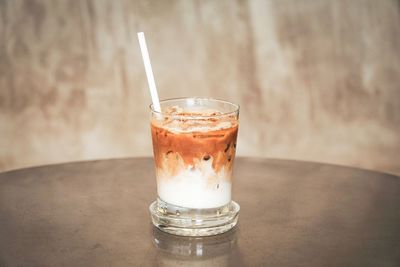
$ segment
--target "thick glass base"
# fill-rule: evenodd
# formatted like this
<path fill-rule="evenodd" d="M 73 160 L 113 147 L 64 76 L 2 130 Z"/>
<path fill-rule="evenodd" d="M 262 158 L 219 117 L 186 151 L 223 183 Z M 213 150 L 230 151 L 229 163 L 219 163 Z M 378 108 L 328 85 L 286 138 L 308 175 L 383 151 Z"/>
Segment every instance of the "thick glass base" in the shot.
<path fill-rule="evenodd" d="M 232 201 L 228 204 L 222 207 L 207 209 L 193 209 L 181 207 L 169 204 L 159 199 L 149 206 L 153 224 L 162 231 L 172 234 L 184 236 L 207 236 L 219 234 L 226 232 L 233 228 L 237 223 L 240 207 L 236 202 Z"/>

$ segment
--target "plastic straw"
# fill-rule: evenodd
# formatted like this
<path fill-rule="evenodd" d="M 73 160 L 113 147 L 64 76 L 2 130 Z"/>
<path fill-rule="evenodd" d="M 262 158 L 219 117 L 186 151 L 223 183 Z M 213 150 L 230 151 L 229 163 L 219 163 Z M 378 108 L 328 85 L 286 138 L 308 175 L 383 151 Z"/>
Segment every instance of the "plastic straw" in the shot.
<path fill-rule="evenodd" d="M 161 112 L 161 109 L 158 95 L 151 65 L 148 51 L 145 39 L 144 33 L 142 32 L 138 32 L 137 35 L 138 35 L 139 43 L 143 60 L 146 74 L 152 100 L 154 111 L 159 112 Z"/>

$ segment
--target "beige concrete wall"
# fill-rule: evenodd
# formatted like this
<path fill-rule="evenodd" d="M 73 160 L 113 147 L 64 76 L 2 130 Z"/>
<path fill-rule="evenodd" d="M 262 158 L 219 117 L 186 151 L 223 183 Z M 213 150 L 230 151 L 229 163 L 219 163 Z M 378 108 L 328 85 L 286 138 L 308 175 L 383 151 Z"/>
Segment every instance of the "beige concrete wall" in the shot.
<path fill-rule="evenodd" d="M 238 151 L 240 155 L 287 158 L 337 163 L 400 173 L 400 3 L 394 0 L 337 0 L 221 1 L 125 1 L 89 0 L 83 1 L 40 0 L 0 0 L 0 170 L 60 162 L 102 158 L 151 155 L 147 106 L 150 100 L 136 36 L 136 31 L 145 31 L 161 99 L 183 96 L 204 96 L 221 98 L 241 103 L 241 124 Z"/>

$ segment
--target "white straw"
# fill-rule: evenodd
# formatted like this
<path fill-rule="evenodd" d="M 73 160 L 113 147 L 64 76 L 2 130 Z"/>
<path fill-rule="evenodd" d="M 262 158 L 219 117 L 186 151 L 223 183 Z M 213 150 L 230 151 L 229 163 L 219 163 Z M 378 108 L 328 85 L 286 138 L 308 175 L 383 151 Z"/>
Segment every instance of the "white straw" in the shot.
<path fill-rule="evenodd" d="M 161 109 L 158 95 L 151 65 L 150 61 L 147 47 L 144 34 L 143 32 L 138 32 L 137 34 L 138 36 L 141 52 L 144 64 L 146 74 L 151 95 L 154 110 L 157 112 L 161 112 Z"/>

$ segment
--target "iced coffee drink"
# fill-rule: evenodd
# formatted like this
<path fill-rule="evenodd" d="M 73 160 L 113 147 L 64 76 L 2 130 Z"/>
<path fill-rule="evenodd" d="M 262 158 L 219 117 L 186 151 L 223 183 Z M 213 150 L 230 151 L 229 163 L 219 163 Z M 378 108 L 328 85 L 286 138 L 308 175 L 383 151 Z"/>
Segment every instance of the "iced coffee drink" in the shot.
<path fill-rule="evenodd" d="M 151 208 L 153 223 L 162 230 L 176 234 L 187 235 L 209 235 L 225 232 L 236 224 L 239 207 L 235 202 L 231 201 L 232 177 L 232 171 L 237 143 L 239 109 L 237 105 L 225 101 L 200 98 L 183 98 L 161 101 L 161 112 L 152 111 L 151 122 L 151 131 L 156 172 L 158 199 Z"/>

